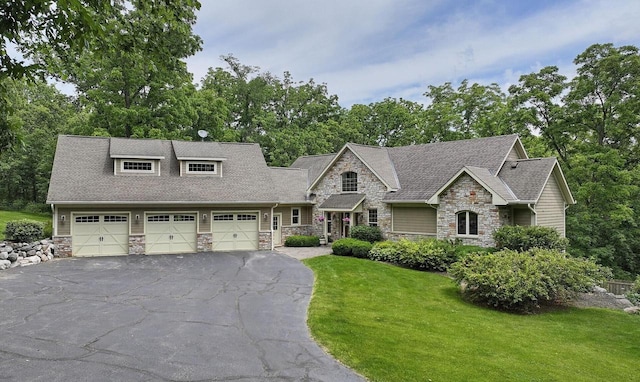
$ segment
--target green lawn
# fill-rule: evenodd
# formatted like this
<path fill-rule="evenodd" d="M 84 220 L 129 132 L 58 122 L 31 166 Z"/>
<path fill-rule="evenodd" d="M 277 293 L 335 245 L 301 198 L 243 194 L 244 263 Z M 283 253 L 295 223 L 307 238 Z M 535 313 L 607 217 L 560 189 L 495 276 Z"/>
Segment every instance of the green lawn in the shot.
<path fill-rule="evenodd" d="M 463 302 L 453 281 L 441 275 L 410 270 L 367 260 L 333 256 L 323 256 L 303 261 L 315 272 L 315 288 L 309 311 L 308 324 L 315 339 L 339 360 L 373 381 L 640 381 L 640 317 L 616 311 L 600 309 L 563 309 L 537 315 L 519 315 L 494 311 Z"/>
<path fill-rule="evenodd" d="M 47 214 L 36 214 L 14 211 L 8 211 L 0 210 L 0 240 L 4 240 L 5 238 L 4 232 L 8 221 L 25 219 L 39 221 L 43 222 L 46 224 L 51 221 L 51 216 Z"/>

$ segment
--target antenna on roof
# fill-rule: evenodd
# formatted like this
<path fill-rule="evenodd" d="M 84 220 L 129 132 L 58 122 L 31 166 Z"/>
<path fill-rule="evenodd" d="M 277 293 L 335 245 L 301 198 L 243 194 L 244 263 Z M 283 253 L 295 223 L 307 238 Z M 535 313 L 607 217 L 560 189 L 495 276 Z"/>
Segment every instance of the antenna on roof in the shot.
<path fill-rule="evenodd" d="M 205 130 L 200 130 L 197 132 L 199 136 L 200 136 L 202 141 L 204 141 L 204 139 L 208 136 L 208 132 Z"/>

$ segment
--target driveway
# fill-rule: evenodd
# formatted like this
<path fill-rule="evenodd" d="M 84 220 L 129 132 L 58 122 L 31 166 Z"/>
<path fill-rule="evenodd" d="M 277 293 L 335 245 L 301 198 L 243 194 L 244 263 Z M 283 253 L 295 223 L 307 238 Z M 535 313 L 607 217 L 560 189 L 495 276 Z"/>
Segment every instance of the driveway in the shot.
<path fill-rule="evenodd" d="M 313 273 L 297 260 L 275 252 L 243 252 L 239 253 L 204 253 L 179 256 L 175 255 L 59 259 L 43 264 L 0 272 L 0 380 L 25 381 L 364 381 L 360 377 L 327 355 L 310 337 L 306 324 L 306 313 L 312 290 Z"/>

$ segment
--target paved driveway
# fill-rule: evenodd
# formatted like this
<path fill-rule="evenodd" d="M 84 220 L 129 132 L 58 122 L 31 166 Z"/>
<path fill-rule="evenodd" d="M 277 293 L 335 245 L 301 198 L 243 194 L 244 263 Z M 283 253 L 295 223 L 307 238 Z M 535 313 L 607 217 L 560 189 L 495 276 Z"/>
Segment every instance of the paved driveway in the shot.
<path fill-rule="evenodd" d="M 312 289 L 313 274 L 298 261 L 281 254 L 269 252 L 207 253 L 178 256 L 138 256 L 85 259 L 75 258 L 56 260 L 43 264 L 0 272 L 0 381 L 337 381 L 363 381 L 359 377 L 324 353 L 310 338 L 306 324 L 306 312 Z"/>

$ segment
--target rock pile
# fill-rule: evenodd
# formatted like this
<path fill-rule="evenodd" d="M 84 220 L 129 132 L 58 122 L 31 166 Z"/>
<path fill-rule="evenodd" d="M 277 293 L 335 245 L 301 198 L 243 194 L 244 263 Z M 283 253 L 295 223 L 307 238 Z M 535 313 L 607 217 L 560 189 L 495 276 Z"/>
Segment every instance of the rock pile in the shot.
<path fill-rule="evenodd" d="M 31 243 L 10 243 L 4 242 L 0 243 L 0 270 L 22 266 L 30 265 L 51 260 L 55 257 L 55 249 L 54 244 L 45 239 L 40 241 Z"/>

